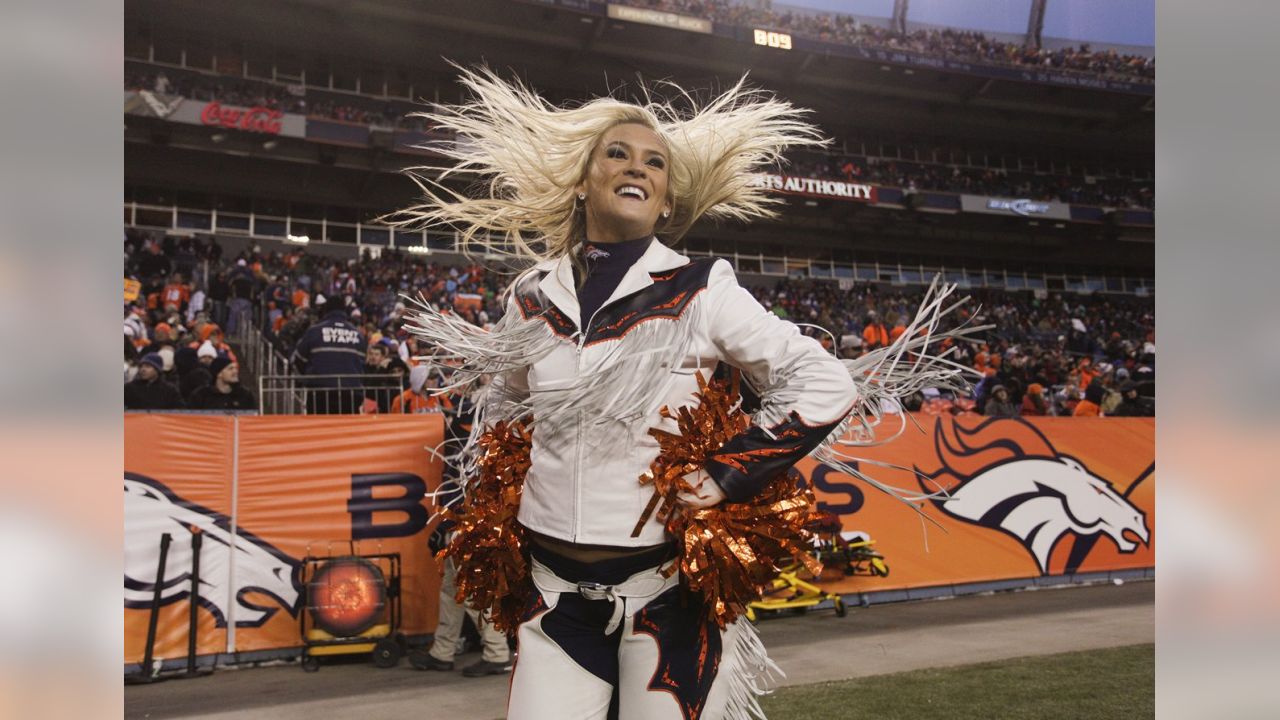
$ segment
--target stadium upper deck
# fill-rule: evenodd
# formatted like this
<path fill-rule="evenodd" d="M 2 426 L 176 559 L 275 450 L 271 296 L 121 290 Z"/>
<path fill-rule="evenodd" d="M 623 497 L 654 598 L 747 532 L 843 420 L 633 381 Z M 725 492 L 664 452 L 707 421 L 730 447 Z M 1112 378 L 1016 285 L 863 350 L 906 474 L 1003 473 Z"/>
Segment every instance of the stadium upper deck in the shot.
<path fill-rule="evenodd" d="M 126 224 L 279 237 L 291 234 L 349 244 L 425 244 L 423 236 L 401 238 L 361 223 L 377 213 L 410 202 L 414 189 L 397 171 L 420 160 L 400 153 L 408 143 L 429 139 L 413 126 L 393 121 L 415 100 L 457 99 L 447 58 L 467 65 L 482 62 L 520 75 L 555 101 L 579 100 L 613 90 L 635 92 L 637 79 L 671 78 L 694 89 L 722 86 L 749 70 L 753 81 L 815 111 L 815 120 L 841 144 L 832 156 L 796 158 L 788 173 L 809 177 L 789 195 L 783 222 L 694 228 L 686 249 L 756 257 L 782 272 L 816 259 L 831 273 L 867 262 L 950 267 L 1016 267 L 1036 275 L 1148 278 L 1153 267 L 1152 213 L 1123 207 L 1149 205 L 1153 128 L 1149 96 L 831 54 L 795 46 L 789 51 L 757 45 L 735 35 L 692 32 L 611 17 L 606 4 L 496 0 L 416 2 L 397 0 L 357 8 L 330 0 L 298 0 L 267 4 L 138 1 L 126 7 L 126 56 L 153 100 L 135 96 L 126 124 Z M 240 102 L 259 101 L 280 111 L 266 132 L 225 129 L 252 108 L 223 99 L 205 120 L 214 99 L 184 100 L 172 110 L 153 91 L 160 71 L 177 90 L 196 69 Z M 875 199 L 840 197 L 853 184 L 871 187 Z"/>

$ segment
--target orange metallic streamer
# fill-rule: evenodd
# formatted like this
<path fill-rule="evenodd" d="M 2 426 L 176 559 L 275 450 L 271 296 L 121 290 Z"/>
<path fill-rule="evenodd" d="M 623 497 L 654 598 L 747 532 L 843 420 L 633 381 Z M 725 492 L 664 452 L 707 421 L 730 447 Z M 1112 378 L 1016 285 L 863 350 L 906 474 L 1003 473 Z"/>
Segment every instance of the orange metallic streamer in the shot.
<path fill-rule="evenodd" d="M 457 568 L 457 601 L 490 613 L 490 620 L 498 631 L 510 633 L 515 631 L 535 596 L 525 552 L 526 542 L 525 531 L 516 520 L 524 479 L 530 465 L 531 431 L 523 422 L 499 422 L 480 438 L 479 473 L 459 511 L 448 510 L 445 515 L 456 523 L 453 538 L 439 556 L 452 558 Z"/>
<path fill-rule="evenodd" d="M 679 435 L 655 428 L 649 431 L 659 442 L 660 452 L 640 482 L 654 485 L 655 494 L 636 526 L 633 537 L 654 512 L 680 547 L 680 558 L 667 572 L 680 571 L 688 589 L 702 593 L 709 614 L 722 628 L 743 613 L 747 604 L 759 597 L 791 558 L 799 559 L 816 577 L 823 566 L 809 553 L 813 536 L 804 527 L 820 518 L 812 490 L 801 486 L 799 475 L 792 470 L 773 479 L 761 494 L 743 503 L 724 502 L 712 507 L 694 510 L 682 509 L 675 499 L 680 492 L 692 490 L 684 476 L 704 467 L 709 457 L 733 437 L 746 430 L 751 420 L 738 407 L 737 373 L 731 380 L 706 382 L 699 373 L 698 405 L 679 408 L 674 414 L 665 406 L 660 414 L 677 422 Z"/>

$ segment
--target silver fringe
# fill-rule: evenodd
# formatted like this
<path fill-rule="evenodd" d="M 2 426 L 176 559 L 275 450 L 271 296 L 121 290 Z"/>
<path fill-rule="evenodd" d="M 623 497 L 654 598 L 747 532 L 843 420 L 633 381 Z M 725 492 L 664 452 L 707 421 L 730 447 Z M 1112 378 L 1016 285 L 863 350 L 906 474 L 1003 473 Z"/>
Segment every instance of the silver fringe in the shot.
<path fill-rule="evenodd" d="M 521 398 L 504 387 L 503 374 L 529 367 L 566 342 L 578 343 L 577 352 L 582 353 L 580 333 L 572 338 L 557 337 L 539 318 L 524 319 L 518 311 L 509 311 L 490 331 L 474 326 L 456 315 L 439 312 L 422 298 L 405 298 L 413 304 L 404 327 L 430 347 L 430 354 L 419 357 L 451 379 L 434 394 L 471 392 L 485 375 L 494 380 L 475 397 L 476 413 L 469 437 L 456 448 L 434 450 L 459 471 L 460 479 L 446 483 L 432 493 L 433 497 L 466 485 L 475 476 L 479 436 L 496 421 L 533 418 L 550 427 L 563 427 L 580 417 L 595 418 L 594 422 L 630 424 L 637 419 L 656 416 L 678 374 L 693 374 L 699 368 L 682 368 L 694 340 L 692 329 L 701 323 L 701 298 L 695 298 L 678 319 L 651 319 L 631 328 L 621 340 L 609 343 L 607 352 L 580 368 L 578 379 L 559 387 L 543 387 Z M 672 322 L 682 324 L 673 333 Z"/>
<path fill-rule="evenodd" d="M 890 442 L 905 432 L 908 421 L 920 428 L 916 420 L 902 409 L 902 400 L 927 387 L 967 393 L 971 387 L 965 376 L 977 376 L 977 372 L 950 359 L 955 346 L 936 354 L 929 354 L 929 347 L 948 338 L 964 342 L 992 326 L 971 326 L 968 321 L 947 332 L 939 329 L 942 319 L 968 301 L 967 297 L 952 301 L 957 285 L 942 283 L 940 274 L 934 278 L 915 315 L 901 336 L 892 344 L 855 359 L 843 361 L 858 389 L 858 398 L 850 414 L 811 455 L 814 459 L 875 488 L 906 504 L 923 517 L 937 525 L 917 504 L 929 499 L 949 496 L 944 488 L 928 493 L 898 487 L 881 482 L 861 471 L 858 466 L 870 465 L 914 473 L 926 482 L 933 482 L 913 469 L 847 454 L 843 448 L 878 446 Z M 878 436 L 886 405 L 897 408 L 898 429 L 887 436 Z"/>
<path fill-rule="evenodd" d="M 401 295 L 412 307 L 406 314 L 404 329 L 416 336 L 430 349 L 430 354 L 417 358 L 430 364 L 451 380 L 437 394 L 464 390 L 471 386 L 483 375 L 497 375 L 530 366 L 549 353 L 561 342 L 545 323 L 537 319 L 525 320 L 518 311 L 508 312 L 490 331 L 477 327 L 457 315 L 438 311 L 419 294 L 417 298 Z"/>
<path fill-rule="evenodd" d="M 640 419 L 655 417 L 678 375 L 695 373 L 696 368 L 684 369 L 682 365 L 692 346 L 694 333 L 685 329 L 701 323 L 701 298 L 695 298 L 678 319 L 651 319 L 631 328 L 619 341 L 608 343 L 608 352 L 579 369 L 579 380 L 559 388 L 545 388 L 531 393 L 530 401 L 539 422 L 556 426 L 573 421 L 580 415 L 598 424 L 615 423 L 630 424 Z M 681 324 L 674 331 L 670 323 Z"/>
<path fill-rule="evenodd" d="M 767 720 L 758 698 L 772 692 L 776 681 L 775 676 L 785 677 L 784 673 L 769 657 L 755 626 L 744 617 L 740 617 L 733 626 L 738 630 L 732 651 L 734 661 L 727 679 L 728 689 L 726 706 L 724 716 L 725 720 Z"/>

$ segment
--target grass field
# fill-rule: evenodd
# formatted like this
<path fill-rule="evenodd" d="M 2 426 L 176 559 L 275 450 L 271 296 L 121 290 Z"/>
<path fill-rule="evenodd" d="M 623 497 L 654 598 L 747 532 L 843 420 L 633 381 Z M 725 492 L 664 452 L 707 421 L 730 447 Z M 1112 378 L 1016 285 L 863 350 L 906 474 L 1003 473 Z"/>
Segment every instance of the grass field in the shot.
<path fill-rule="evenodd" d="M 764 699 L 763 705 L 770 720 L 970 720 L 1093 720 L 1154 718 L 1154 645 L 1140 645 L 1010 660 L 784 688 Z"/>

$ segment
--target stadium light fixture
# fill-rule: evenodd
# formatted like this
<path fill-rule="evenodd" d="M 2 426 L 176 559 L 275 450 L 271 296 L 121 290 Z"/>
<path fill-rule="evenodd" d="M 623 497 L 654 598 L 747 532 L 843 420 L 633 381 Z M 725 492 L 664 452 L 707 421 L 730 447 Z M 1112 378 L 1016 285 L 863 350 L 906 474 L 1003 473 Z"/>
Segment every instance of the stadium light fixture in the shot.
<path fill-rule="evenodd" d="M 305 235 L 293 235 L 291 234 L 286 236 L 287 241 L 298 244 L 308 244 L 310 240 L 309 236 Z"/>
<path fill-rule="evenodd" d="M 271 139 L 262 143 L 262 148 L 266 150 L 271 150 L 275 148 L 278 144 L 276 140 Z"/>
<path fill-rule="evenodd" d="M 420 254 L 425 255 L 430 254 L 430 249 L 425 246 L 407 246 L 406 251 L 412 254 Z"/>

